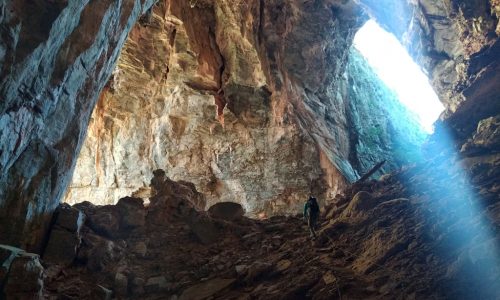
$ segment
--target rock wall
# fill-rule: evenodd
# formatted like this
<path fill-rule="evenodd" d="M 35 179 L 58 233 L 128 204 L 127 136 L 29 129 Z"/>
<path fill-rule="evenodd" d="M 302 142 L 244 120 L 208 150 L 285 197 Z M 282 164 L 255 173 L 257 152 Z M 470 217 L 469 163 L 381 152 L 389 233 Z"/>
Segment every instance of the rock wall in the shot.
<path fill-rule="evenodd" d="M 455 127 L 454 135 L 470 135 L 478 121 L 489 116 L 490 110 L 475 111 L 457 120 L 450 117 L 475 101 L 464 96 L 463 79 L 476 76 L 466 72 L 475 51 L 488 48 L 493 43 L 494 17 L 489 14 L 490 4 L 480 3 L 473 9 L 468 4 L 443 1 L 430 3 L 424 0 L 417 3 L 385 0 L 382 4 L 393 10 L 381 10 L 374 1 L 366 0 L 341 4 L 336 1 L 315 1 L 311 3 L 241 1 L 237 3 L 222 1 L 169 1 L 158 4 L 150 19 L 136 26 L 126 44 L 112 83 L 103 95 L 92 119 L 88 139 L 82 151 L 66 201 L 72 203 L 87 199 L 100 203 L 113 203 L 119 198 L 146 187 L 151 170 L 164 167 L 171 178 L 192 180 L 207 196 L 209 205 L 219 201 L 237 201 L 252 213 L 296 212 L 299 203 L 311 192 L 329 200 L 348 182 L 352 181 L 382 159 L 389 160 L 384 173 L 416 158 L 424 135 L 412 120 L 407 123 L 398 122 L 395 114 L 413 119 L 403 108 L 398 108 L 393 96 L 349 49 L 355 33 L 368 17 L 375 18 L 402 41 L 413 56 L 429 73 L 433 84 L 448 110 L 442 118 Z M 496 101 L 480 99 L 495 111 Z M 489 94 L 497 88 L 490 85 L 484 90 Z M 350 55 L 353 62 L 345 74 Z M 474 22 L 483 22 L 481 29 Z"/>
<path fill-rule="evenodd" d="M 335 59 L 334 55 L 343 56 L 342 50 L 351 43 L 354 31 L 348 28 L 351 24 L 358 25 L 358 19 L 353 17 L 351 23 L 340 20 L 340 13 L 319 14 L 316 7 L 292 2 L 285 4 L 241 1 L 237 4 L 224 1 L 210 2 L 199 1 L 192 5 L 184 0 L 157 4 L 151 17 L 134 28 L 124 48 L 112 81 L 102 96 L 92 117 L 87 140 L 82 150 L 66 201 L 71 203 L 88 200 L 112 203 L 119 198 L 147 185 L 153 169 L 164 168 L 170 178 L 192 181 L 207 196 L 208 206 L 221 200 L 241 203 L 250 214 L 297 212 L 301 203 L 311 192 L 324 198 L 333 196 L 347 182 L 338 169 L 344 169 L 350 179 L 356 178 L 356 174 L 347 161 L 349 142 L 346 130 L 345 104 L 340 96 L 335 96 L 335 80 L 342 76 L 347 57 Z M 341 123 L 330 133 L 325 122 Z M 343 37 L 332 29 L 341 25 Z M 310 36 L 311 31 L 323 32 L 323 36 Z M 288 21 L 290 29 L 278 28 Z M 275 18 L 282 16 L 286 18 L 275 24 Z M 306 127 L 315 128 L 315 133 L 308 131 Z"/>
<path fill-rule="evenodd" d="M 47 228 L 50 218 L 69 182 L 79 149 L 84 139 L 88 121 L 96 100 L 112 71 L 128 32 L 144 9 L 152 5 L 152 1 L 114 1 L 108 0 L 76 1 L 43 1 L 1 0 L 0 5 L 0 199 L 0 243 L 8 243 L 36 250 Z"/>

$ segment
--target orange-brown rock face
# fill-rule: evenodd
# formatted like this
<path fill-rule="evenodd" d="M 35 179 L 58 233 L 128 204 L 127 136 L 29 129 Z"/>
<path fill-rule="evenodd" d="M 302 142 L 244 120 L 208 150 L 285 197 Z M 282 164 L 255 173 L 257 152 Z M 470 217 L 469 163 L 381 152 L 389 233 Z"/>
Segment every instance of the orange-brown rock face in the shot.
<path fill-rule="evenodd" d="M 434 86 L 448 110 L 443 117 L 463 139 L 475 129 L 477 122 L 498 110 L 497 85 L 489 84 L 498 65 L 493 56 L 497 38 L 493 35 L 496 24 L 494 2 L 470 4 L 463 1 L 382 1 L 254 1 L 159 1 L 151 18 L 136 26 L 129 37 L 109 87 L 103 94 L 92 119 L 87 141 L 82 150 L 66 201 L 74 203 L 85 199 L 108 204 L 146 185 L 152 169 L 164 168 L 170 178 L 191 180 L 207 196 L 208 204 L 223 201 L 238 201 L 251 213 L 295 212 L 307 194 L 314 193 L 324 200 L 330 199 L 348 182 L 355 180 L 372 162 L 354 162 L 353 157 L 370 157 L 375 160 L 393 156 L 394 149 L 382 144 L 383 154 L 361 153 L 353 141 L 364 121 L 350 119 L 352 105 L 345 82 L 347 61 L 353 36 L 368 17 L 373 17 L 402 41 L 414 57 L 429 73 Z M 467 106 L 475 108 L 464 117 Z M 383 8 L 394 8 L 388 16 Z"/>
<path fill-rule="evenodd" d="M 162 3 L 155 8 L 152 17 L 134 28 L 126 44 L 109 88 L 103 94 L 92 118 L 87 140 L 82 150 L 66 202 L 100 199 L 107 204 L 146 185 L 152 169 L 164 168 L 170 178 L 192 181 L 207 196 L 209 205 L 219 201 L 237 201 L 250 213 L 294 212 L 311 191 L 324 199 L 336 193 L 347 182 L 340 169 L 352 179 L 356 176 L 346 159 L 349 149 L 343 112 L 338 113 L 337 139 L 328 129 L 323 118 L 327 112 L 319 97 L 328 95 L 327 87 L 334 88 L 333 81 L 341 75 L 345 61 L 327 64 L 337 48 L 349 47 L 353 32 L 346 26 L 359 25 L 356 17 L 344 23 L 332 12 L 325 15 L 311 5 L 292 1 L 284 6 L 275 3 L 211 1 L 172 1 L 169 5 Z M 334 27 L 349 33 L 333 44 L 326 36 L 311 36 L 311 32 L 328 34 L 333 40 L 336 35 Z M 323 115 L 315 114 L 319 108 Z M 275 18 L 284 18 L 276 23 Z"/>

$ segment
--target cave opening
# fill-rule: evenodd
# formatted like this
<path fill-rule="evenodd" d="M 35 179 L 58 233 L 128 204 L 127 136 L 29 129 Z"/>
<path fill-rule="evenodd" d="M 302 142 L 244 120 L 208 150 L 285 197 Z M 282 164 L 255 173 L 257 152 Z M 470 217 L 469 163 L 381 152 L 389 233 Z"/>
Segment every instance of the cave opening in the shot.
<path fill-rule="evenodd" d="M 362 54 L 378 76 L 386 85 L 396 93 L 399 99 L 409 110 L 415 114 L 416 118 L 425 131 L 429 134 L 433 132 L 433 124 L 438 119 L 440 114 L 444 111 L 444 107 L 430 84 L 427 76 L 419 65 L 414 61 L 400 42 L 393 34 L 388 32 L 384 29 L 374 20 L 369 20 L 359 29 L 355 36 L 353 46 Z"/>

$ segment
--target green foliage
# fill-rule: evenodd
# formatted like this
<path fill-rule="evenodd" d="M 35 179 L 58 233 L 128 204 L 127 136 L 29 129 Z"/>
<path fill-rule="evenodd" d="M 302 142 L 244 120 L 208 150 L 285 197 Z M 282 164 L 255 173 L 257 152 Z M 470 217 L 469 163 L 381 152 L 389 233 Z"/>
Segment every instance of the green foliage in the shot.
<path fill-rule="evenodd" d="M 356 157 L 361 166 L 371 166 L 377 160 L 387 159 L 390 165 L 401 165 L 415 162 L 421 159 L 420 148 L 427 135 L 418 121 L 417 117 L 400 102 L 395 92 L 387 87 L 378 77 L 361 54 L 353 48 L 350 54 L 347 70 L 349 83 L 350 118 L 354 125 L 357 134 Z M 362 172 L 367 170 L 358 170 Z"/>

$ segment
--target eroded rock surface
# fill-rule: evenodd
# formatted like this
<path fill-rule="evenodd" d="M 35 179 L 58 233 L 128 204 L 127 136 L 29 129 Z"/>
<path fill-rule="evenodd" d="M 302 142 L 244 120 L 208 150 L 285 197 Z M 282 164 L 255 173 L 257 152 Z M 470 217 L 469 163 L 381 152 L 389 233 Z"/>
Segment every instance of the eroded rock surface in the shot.
<path fill-rule="evenodd" d="M 294 213 L 299 210 L 300 202 L 312 192 L 322 200 L 329 200 L 350 181 L 355 179 L 381 160 L 388 160 L 383 172 L 391 170 L 410 160 L 402 154 L 417 152 L 423 136 L 403 107 L 397 111 L 409 120 L 404 124 L 390 121 L 389 109 L 397 106 L 395 96 L 380 82 L 358 53 L 349 54 L 353 36 L 366 17 L 356 5 L 322 1 L 315 4 L 290 1 L 285 3 L 249 1 L 172 1 L 155 7 L 150 21 L 137 24 L 126 43 L 109 89 L 103 93 L 91 120 L 88 136 L 79 158 L 73 180 L 65 200 L 70 203 L 91 199 L 101 204 L 112 204 L 122 197 L 147 186 L 149 170 L 162 167 L 173 180 L 184 179 L 194 183 L 206 196 L 208 205 L 223 201 L 239 202 L 250 215 L 265 214 Z"/>
<path fill-rule="evenodd" d="M 0 242 L 13 244 L 27 248 L 37 250 L 50 222 L 50 218 L 70 180 L 76 158 L 85 136 L 89 118 L 97 98 L 112 72 L 128 33 L 139 17 L 154 1 L 113 1 L 109 0 L 89 1 L 11 1 L 1 0 L 0 5 L 0 100 Z"/>
<path fill-rule="evenodd" d="M 83 238 L 79 256 L 72 266 L 64 268 L 53 264 L 47 265 L 44 295 L 49 298 L 56 295 L 69 297 L 77 290 L 79 299 L 95 299 L 97 291 L 108 291 L 116 297 L 127 299 L 360 299 L 412 298 L 417 299 L 443 298 L 448 299 L 496 299 L 500 292 L 500 262 L 499 258 L 500 224 L 500 202 L 498 197 L 499 153 L 464 157 L 443 157 L 390 174 L 379 180 L 356 184 L 337 197 L 336 204 L 323 207 L 318 238 L 312 241 L 301 216 L 277 216 L 264 220 L 255 220 L 242 217 L 233 221 L 211 218 L 204 212 L 196 209 L 190 193 L 172 192 L 183 190 L 180 183 L 166 181 L 149 206 L 134 209 L 146 213 L 145 223 L 133 228 L 118 226 L 117 230 L 121 235 L 111 237 L 92 229 L 89 222 L 82 228 Z M 91 211 L 84 205 L 74 205 L 91 215 L 115 206 L 93 206 Z"/>

